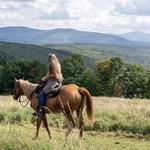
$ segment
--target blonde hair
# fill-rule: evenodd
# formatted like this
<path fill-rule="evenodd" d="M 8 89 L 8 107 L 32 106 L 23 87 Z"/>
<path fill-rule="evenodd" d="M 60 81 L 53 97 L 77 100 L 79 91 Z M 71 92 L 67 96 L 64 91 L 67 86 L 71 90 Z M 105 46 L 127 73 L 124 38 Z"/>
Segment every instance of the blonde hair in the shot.
<path fill-rule="evenodd" d="M 48 68 L 48 72 L 46 76 L 45 77 L 46 81 L 49 77 L 55 77 L 59 80 L 62 80 L 63 78 L 61 71 L 61 67 L 59 62 L 55 54 L 51 54 L 51 52 L 48 56 L 49 65 Z"/>

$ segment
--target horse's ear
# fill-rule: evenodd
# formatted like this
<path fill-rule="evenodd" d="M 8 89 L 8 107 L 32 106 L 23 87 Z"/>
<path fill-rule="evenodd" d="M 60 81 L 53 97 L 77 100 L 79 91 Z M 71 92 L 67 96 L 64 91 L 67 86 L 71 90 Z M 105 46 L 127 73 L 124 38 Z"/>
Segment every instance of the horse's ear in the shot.
<path fill-rule="evenodd" d="M 15 82 L 18 82 L 18 80 L 14 77 Z"/>

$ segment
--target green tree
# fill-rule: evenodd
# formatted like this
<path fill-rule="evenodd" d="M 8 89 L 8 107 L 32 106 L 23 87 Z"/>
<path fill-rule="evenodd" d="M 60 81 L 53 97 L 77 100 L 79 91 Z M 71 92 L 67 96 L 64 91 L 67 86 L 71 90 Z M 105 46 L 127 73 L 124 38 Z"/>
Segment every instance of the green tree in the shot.
<path fill-rule="evenodd" d="M 64 79 L 64 83 L 67 84 L 72 83 L 76 84 L 80 86 L 81 85 L 82 87 L 83 79 L 83 75 L 86 70 L 86 67 L 82 58 L 81 55 L 77 54 L 73 54 L 72 56 L 69 56 L 65 58 L 64 59 L 61 64 L 62 64 L 62 71 Z"/>
<path fill-rule="evenodd" d="M 147 80 L 146 85 L 145 96 L 146 98 L 150 98 L 150 70 L 146 70 L 146 76 Z"/>
<path fill-rule="evenodd" d="M 14 78 L 21 79 L 27 79 L 32 82 L 39 82 L 37 81 L 41 80 L 42 75 L 46 72 L 46 66 L 36 61 L 32 61 L 20 59 L 15 59 L 17 60 L 12 60 L 7 62 L 3 69 L 0 71 L 0 75 L 1 93 L 10 93 L 14 87 Z"/>
<path fill-rule="evenodd" d="M 1 66 L 0 64 L 0 93 L 3 93 L 3 81 L 4 83 L 3 76 L 3 72 L 4 66 Z"/>
<path fill-rule="evenodd" d="M 143 98 L 144 97 L 147 84 L 147 79 L 146 75 L 145 70 L 142 66 L 131 64 L 130 64 L 124 69 L 123 78 L 123 93 L 124 97 L 132 98 L 135 97 Z"/>
<path fill-rule="evenodd" d="M 97 96 L 96 84 L 95 77 L 93 72 L 94 71 L 90 69 L 86 69 L 83 74 L 82 85 L 82 86 L 87 88 L 90 92 L 92 95 Z"/>
<path fill-rule="evenodd" d="M 96 62 L 96 65 L 94 75 L 95 73 L 96 88 L 98 93 L 96 94 L 100 95 L 107 96 L 112 96 L 113 94 L 113 92 L 115 84 L 119 78 L 118 78 L 121 72 L 122 66 L 123 68 L 123 63 L 121 59 L 117 57 L 114 57 L 110 59 L 103 59 Z"/>
<path fill-rule="evenodd" d="M 31 62 L 30 70 L 29 75 L 28 81 L 29 80 L 34 83 L 37 82 L 39 82 L 41 80 L 42 76 L 44 76 L 47 72 L 47 68 L 45 64 L 41 64 L 39 61 L 35 60 Z"/>

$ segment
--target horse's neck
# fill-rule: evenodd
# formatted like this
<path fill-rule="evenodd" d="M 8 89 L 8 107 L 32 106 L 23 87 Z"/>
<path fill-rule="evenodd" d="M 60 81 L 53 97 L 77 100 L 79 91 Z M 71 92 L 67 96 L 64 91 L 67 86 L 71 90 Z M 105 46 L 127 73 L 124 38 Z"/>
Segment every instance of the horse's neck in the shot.
<path fill-rule="evenodd" d="M 27 81 L 23 81 L 21 84 L 21 87 L 25 96 L 27 96 L 28 98 L 32 95 L 31 94 L 37 85 L 38 84 L 33 84 Z"/>

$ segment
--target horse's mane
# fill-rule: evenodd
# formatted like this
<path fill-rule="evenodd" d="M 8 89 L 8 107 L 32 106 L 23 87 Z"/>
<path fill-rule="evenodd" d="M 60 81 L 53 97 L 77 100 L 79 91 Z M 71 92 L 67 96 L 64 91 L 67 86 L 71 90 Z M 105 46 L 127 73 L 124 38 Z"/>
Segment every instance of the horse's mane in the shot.
<path fill-rule="evenodd" d="M 30 82 L 27 80 L 19 79 L 20 85 L 25 95 L 27 95 L 29 97 L 32 92 L 37 86 L 39 84 L 34 84 Z"/>

